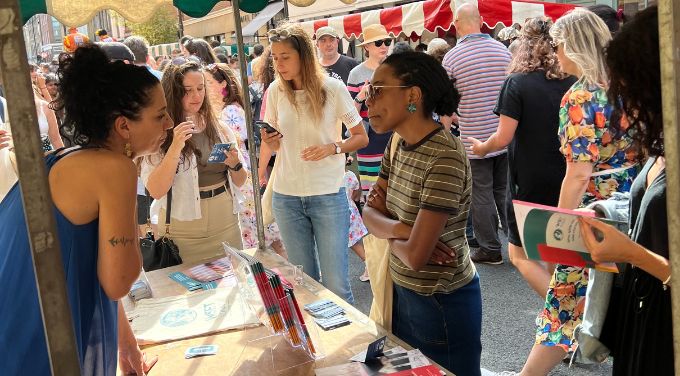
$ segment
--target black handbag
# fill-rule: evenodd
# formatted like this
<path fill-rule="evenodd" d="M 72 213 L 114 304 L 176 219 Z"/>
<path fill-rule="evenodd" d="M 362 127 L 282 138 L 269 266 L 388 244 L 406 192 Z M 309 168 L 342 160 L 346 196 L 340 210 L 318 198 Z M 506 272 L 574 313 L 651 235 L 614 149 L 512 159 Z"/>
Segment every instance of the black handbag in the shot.
<path fill-rule="evenodd" d="M 140 247 L 143 263 L 143 267 L 146 272 L 182 264 L 182 259 L 180 255 L 179 249 L 169 236 L 170 234 L 170 225 L 172 198 L 172 186 L 167 195 L 167 206 L 165 222 L 165 234 L 156 240 L 152 232 L 148 231 L 145 237 L 140 239 Z M 150 206 L 147 215 L 147 224 L 150 230 Z M 147 200 L 150 199 L 148 191 L 146 190 Z"/>

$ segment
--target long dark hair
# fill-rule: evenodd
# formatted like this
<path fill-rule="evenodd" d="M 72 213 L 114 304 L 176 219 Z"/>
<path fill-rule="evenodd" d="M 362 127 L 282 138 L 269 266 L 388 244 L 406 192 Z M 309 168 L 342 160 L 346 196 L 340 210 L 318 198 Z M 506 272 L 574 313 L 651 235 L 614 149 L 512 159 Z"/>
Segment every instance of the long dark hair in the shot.
<path fill-rule="evenodd" d="M 461 96 L 455 87 L 455 80 L 451 80 L 442 66 L 435 58 L 426 54 L 419 52 L 401 52 L 403 53 L 389 55 L 382 64 L 389 65 L 394 71 L 396 77 L 402 81 L 404 85 L 418 87 L 421 89 L 423 96 L 424 113 L 426 117 L 431 117 L 433 112 L 440 115 L 450 116 L 457 111 Z"/>
<path fill-rule="evenodd" d="M 193 38 L 185 41 L 183 45 L 191 55 L 193 55 L 199 58 L 203 64 L 213 64 L 218 61 L 214 52 L 209 43 L 202 39 L 198 38 Z"/>
<path fill-rule="evenodd" d="M 133 120 L 139 120 L 141 110 L 150 104 L 150 90 L 159 84 L 157 79 L 144 67 L 124 63 L 120 61 L 110 62 L 106 54 L 96 44 L 88 44 L 77 49 L 72 56 L 66 55 L 60 56 L 59 68 L 57 74 L 60 84 L 57 97 L 50 105 L 53 110 L 66 112 L 60 128 L 61 134 L 73 134 L 66 139 L 72 144 L 83 146 L 102 146 L 108 139 L 116 118 L 123 116 Z"/>
<path fill-rule="evenodd" d="M 202 78 L 202 68 L 197 63 L 189 62 L 179 66 L 173 65 L 168 66 L 161 81 L 167 102 L 167 110 L 173 120 L 174 127 L 183 122 L 186 116 L 183 109 L 182 100 L 186 94 L 183 83 L 185 75 L 189 72 L 195 72 L 200 73 Z M 205 124 L 205 134 L 212 144 L 219 142 L 219 123 L 211 107 L 210 102 L 206 95 L 197 115 L 201 118 L 195 120 Z M 191 139 L 186 141 L 182 154 L 185 161 L 193 155 L 200 161 L 202 154 Z M 161 150 L 162 154 L 166 154 L 173 140 L 173 131 L 172 129 L 167 132 L 168 136 L 161 146 Z"/>
<path fill-rule="evenodd" d="M 206 69 L 217 82 L 221 83 L 226 81 L 226 95 L 223 95 L 223 101 L 226 106 L 235 102 L 239 104 L 244 109 L 244 103 L 242 91 L 235 74 L 231 68 L 225 64 L 219 63 L 217 64 L 212 64 L 207 66 Z"/>
<path fill-rule="evenodd" d="M 634 131 L 633 136 L 639 151 L 638 155 L 642 158 L 646 155 L 663 156 L 664 151 L 659 45 L 658 22 L 658 12 L 656 6 L 652 6 L 640 12 L 630 21 L 623 26 L 610 43 L 606 50 L 606 62 L 609 70 L 610 84 L 608 91 L 609 98 L 619 114 L 623 114 L 626 118 L 621 120 L 630 122 L 630 126 Z"/>

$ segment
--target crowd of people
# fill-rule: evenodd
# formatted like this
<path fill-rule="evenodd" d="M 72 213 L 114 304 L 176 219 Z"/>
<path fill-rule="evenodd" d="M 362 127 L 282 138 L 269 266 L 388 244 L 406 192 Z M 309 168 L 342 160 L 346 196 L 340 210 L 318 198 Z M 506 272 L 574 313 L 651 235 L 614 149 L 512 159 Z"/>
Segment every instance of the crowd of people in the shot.
<path fill-rule="evenodd" d="M 240 249 L 258 246 L 252 168 L 257 165 L 262 189 L 270 190 L 273 219 L 265 228 L 266 244 L 350 304 L 354 302 L 349 275 L 349 248 L 365 261 L 364 237 L 369 234 L 390 242 L 389 275 L 393 283 L 392 333 L 457 375 L 480 375 L 482 319 L 482 296 L 476 264 L 501 264 L 504 232 L 510 260 L 538 296 L 534 345 L 519 375 L 545 375 L 580 348 L 575 333 L 585 317 L 587 291 L 594 288 L 589 269 L 530 260 L 524 250 L 511 200 L 577 210 L 621 194 L 629 195 L 630 235 L 594 219 L 581 219 L 581 233 L 594 261 L 626 264 L 613 286 L 600 341 L 612 352 L 614 375 L 673 374 L 673 360 L 664 147 L 661 104 L 657 7 L 651 5 L 625 24 L 611 7 L 576 8 L 554 21 L 547 17 L 530 18 L 519 28 L 505 28 L 497 40 L 482 31 L 483 20 L 475 4 L 464 4 L 455 11 L 456 44 L 437 38 L 414 49 L 398 40 L 381 25 L 367 25 L 358 45 L 366 57 L 363 63 L 339 53 L 340 34 L 327 25 L 311 36 L 294 22 L 268 31 L 268 46 L 256 45 L 247 65 L 248 87 L 241 87 L 238 57 L 203 39 L 184 36 L 173 56 L 153 59 L 145 38 L 133 36 L 119 42 L 98 30 L 99 43 L 91 44 L 73 31 L 65 40 L 70 53 L 60 56 L 58 63 L 30 68 L 51 196 L 53 200 L 82 372 L 115 375 L 118 362 L 123 371 L 144 374 L 154 363 L 140 352 L 119 301 L 128 291 L 142 267 L 137 240 L 151 221 L 155 234 L 172 238 L 186 264 L 194 264 L 223 255 L 222 243 Z M 10 289 L 22 288 L 23 294 L 1 297 L 2 369 L 11 374 L 47 374 L 49 367 L 17 175 L 6 101 L 0 95 L 0 244 L 0 277 Z M 215 144 L 230 144 L 220 164 L 208 161 Z M 247 109 L 267 127 L 246 123 Z M 27 364 L 20 355 L 31 351 L 36 361 Z M 349 169 L 356 155 L 359 177 Z M 249 149 L 256 148 L 259 160 L 250 160 Z M 365 270 L 360 280 L 374 278 Z"/>

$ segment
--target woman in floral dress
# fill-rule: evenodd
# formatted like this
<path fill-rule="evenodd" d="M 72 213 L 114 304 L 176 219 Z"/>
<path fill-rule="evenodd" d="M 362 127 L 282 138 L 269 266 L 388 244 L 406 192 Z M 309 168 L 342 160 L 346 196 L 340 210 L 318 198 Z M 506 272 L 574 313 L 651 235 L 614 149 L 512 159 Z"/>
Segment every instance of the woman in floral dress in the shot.
<path fill-rule="evenodd" d="M 250 157 L 246 147 L 246 142 L 248 135 L 245 114 L 243 107 L 243 96 L 234 72 L 226 64 L 212 64 L 207 67 L 205 74 L 207 87 L 211 99 L 215 104 L 215 108 L 222 108 L 220 115 L 220 120 L 232 129 L 238 138 L 239 149 L 244 151 L 243 156 L 243 162 L 250 171 Z M 258 246 L 257 231 L 257 225 L 254 200 L 254 194 L 251 174 L 249 173 L 246 182 L 240 188 L 246 199 L 239 213 L 239 220 L 244 248 L 253 248 Z M 267 246 L 271 246 L 282 257 L 287 258 L 287 254 L 282 244 L 278 227 L 275 222 L 265 227 L 265 239 Z"/>
<path fill-rule="evenodd" d="M 602 20 L 593 13 L 584 9 L 576 9 L 557 20 L 550 32 L 560 65 L 562 70 L 579 78 L 564 96 L 560 108 L 560 123 L 558 132 L 562 154 L 566 157 L 567 168 L 560 193 L 559 208 L 576 209 L 597 200 L 607 199 L 615 192 L 628 192 L 636 174 L 636 155 L 632 143 L 632 136 L 625 117 L 613 116 L 613 107 L 609 103 L 606 92 L 608 80 L 602 51 L 611 39 L 611 34 Z M 543 308 L 537 318 L 537 328 L 535 344 L 522 371 L 521 375 L 546 375 L 570 352 L 575 350 L 574 329 L 582 322 L 588 278 L 588 269 L 557 264 L 551 279 Z"/>

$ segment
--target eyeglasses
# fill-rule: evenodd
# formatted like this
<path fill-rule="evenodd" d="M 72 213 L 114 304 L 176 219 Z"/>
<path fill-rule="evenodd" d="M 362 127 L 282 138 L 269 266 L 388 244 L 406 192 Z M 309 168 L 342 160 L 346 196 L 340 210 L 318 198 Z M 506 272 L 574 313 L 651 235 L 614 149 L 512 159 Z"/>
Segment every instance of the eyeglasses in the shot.
<path fill-rule="evenodd" d="M 392 39 L 386 39 L 384 40 L 378 40 L 373 42 L 376 47 L 380 47 L 384 44 L 383 43 L 388 47 L 391 45 L 392 41 Z"/>
<path fill-rule="evenodd" d="M 367 84 L 367 90 L 366 99 L 370 99 L 371 100 L 378 98 L 377 97 L 381 95 L 383 87 L 384 88 L 408 88 L 413 86 L 405 85 L 377 85 Z"/>

